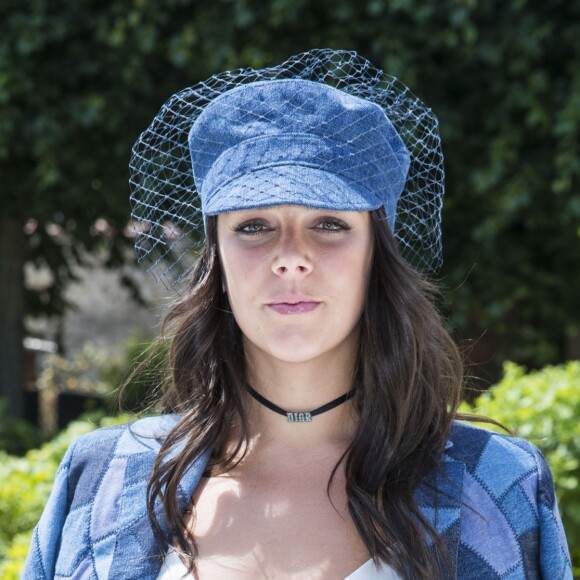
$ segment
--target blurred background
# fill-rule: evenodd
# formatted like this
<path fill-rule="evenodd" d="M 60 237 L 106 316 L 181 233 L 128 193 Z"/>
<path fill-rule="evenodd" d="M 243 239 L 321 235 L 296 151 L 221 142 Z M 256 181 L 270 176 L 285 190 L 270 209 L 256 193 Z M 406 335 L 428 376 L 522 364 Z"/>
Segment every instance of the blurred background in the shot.
<path fill-rule="evenodd" d="M 211 0 L 75 0 L 0 0 L 0 449 L 0 577 L 15 577 L 62 451 L 77 434 L 108 422 L 120 421 L 111 394 L 147 348 L 158 329 L 165 304 L 174 297 L 135 264 L 128 201 L 128 160 L 133 142 L 172 93 L 228 68 L 270 66 L 311 47 L 355 49 L 377 66 L 406 82 L 439 117 L 446 163 L 446 196 L 444 210 L 444 266 L 439 276 L 450 331 L 464 349 L 468 365 L 468 404 L 501 420 L 542 447 L 551 464 L 576 566 L 580 566 L 580 299 L 580 0 Z M 159 382 L 155 372 L 134 380 L 129 410 Z M 13 499 L 29 489 L 28 504 Z"/>

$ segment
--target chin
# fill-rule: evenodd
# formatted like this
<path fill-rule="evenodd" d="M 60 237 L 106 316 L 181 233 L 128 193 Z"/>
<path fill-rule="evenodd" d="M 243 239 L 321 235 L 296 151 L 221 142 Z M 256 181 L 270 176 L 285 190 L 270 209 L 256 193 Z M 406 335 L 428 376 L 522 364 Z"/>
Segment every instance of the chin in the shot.
<path fill-rule="evenodd" d="M 331 335 L 327 333 L 322 333 L 319 327 L 315 329 L 303 329 L 299 333 L 294 329 L 281 329 L 277 332 L 269 332 L 265 334 L 245 334 L 246 348 L 255 349 L 259 351 L 264 355 L 283 362 L 300 364 L 335 355 L 342 357 L 348 354 L 355 346 L 356 335 L 346 329 L 335 328 L 335 332 Z"/>
<path fill-rule="evenodd" d="M 270 353 L 272 357 L 282 362 L 292 364 L 301 364 L 310 362 L 318 358 L 325 353 L 312 354 L 314 353 L 303 353 L 305 354 L 295 352 L 289 353 Z"/>
<path fill-rule="evenodd" d="M 330 354 L 336 349 L 338 345 L 323 345 L 314 343 L 314 341 L 306 338 L 298 340 L 288 341 L 283 344 L 268 343 L 266 348 L 261 349 L 277 360 L 289 363 L 304 363 L 315 360 Z"/>

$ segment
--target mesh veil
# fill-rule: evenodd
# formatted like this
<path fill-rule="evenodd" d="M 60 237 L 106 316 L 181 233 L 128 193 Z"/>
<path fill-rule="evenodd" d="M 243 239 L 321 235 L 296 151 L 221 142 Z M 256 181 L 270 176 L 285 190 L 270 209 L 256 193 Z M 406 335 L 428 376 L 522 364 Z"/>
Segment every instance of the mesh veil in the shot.
<path fill-rule="evenodd" d="M 295 56 L 280 65 L 259 70 L 241 69 L 221 73 L 173 95 L 163 106 L 149 127 L 142 133 L 133 147 L 130 163 L 131 203 L 138 261 L 145 263 L 148 271 L 169 288 L 175 287 L 191 270 L 204 236 L 203 219 L 200 200 L 192 174 L 188 137 L 192 125 L 206 106 L 223 93 L 243 84 L 278 79 L 302 79 L 326 84 L 379 105 L 398 132 L 411 156 L 409 171 L 398 203 L 394 234 L 403 257 L 413 266 L 424 272 L 435 272 L 442 264 L 441 211 L 444 189 L 443 157 L 436 116 L 400 80 L 385 74 L 355 52 L 315 49 Z"/>

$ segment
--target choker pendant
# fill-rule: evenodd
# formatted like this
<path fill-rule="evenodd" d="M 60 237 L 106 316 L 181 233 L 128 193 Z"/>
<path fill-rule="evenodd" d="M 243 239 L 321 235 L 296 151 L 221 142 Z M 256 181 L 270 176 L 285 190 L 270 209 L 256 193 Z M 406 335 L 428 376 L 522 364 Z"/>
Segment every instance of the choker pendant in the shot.
<path fill-rule="evenodd" d="M 354 390 L 352 390 L 326 404 L 319 407 L 311 411 L 297 412 L 290 412 L 283 409 L 270 401 L 264 397 L 249 385 L 248 386 L 249 392 L 255 400 L 272 411 L 287 417 L 287 421 L 293 423 L 297 422 L 302 423 L 312 422 L 314 416 L 318 415 L 333 409 L 353 397 L 354 393 Z"/>
<path fill-rule="evenodd" d="M 298 413 L 294 412 L 286 412 L 287 416 L 288 422 L 312 422 L 312 412 L 302 412 Z"/>

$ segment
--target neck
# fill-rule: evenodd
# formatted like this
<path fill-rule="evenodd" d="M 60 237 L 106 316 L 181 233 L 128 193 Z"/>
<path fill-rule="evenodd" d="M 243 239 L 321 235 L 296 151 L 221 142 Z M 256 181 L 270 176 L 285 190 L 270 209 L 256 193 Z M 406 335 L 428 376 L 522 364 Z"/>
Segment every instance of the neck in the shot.
<path fill-rule="evenodd" d="M 314 360 L 297 363 L 278 360 L 255 351 L 250 347 L 246 352 L 246 361 L 248 372 L 248 382 L 257 392 L 282 409 L 293 412 L 309 411 L 321 407 L 351 390 L 353 381 L 354 356 L 349 357 L 340 352 L 337 356 L 330 355 Z M 306 446 L 323 442 L 350 442 L 356 427 L 356 417 L 351 400 L 315 417 L 311 423 L 293 423 L 248 396 L 249 419 L 252 437 L 258 437 L 262 441 L 278 441 L 287 445 L 296 444 Z"/>

